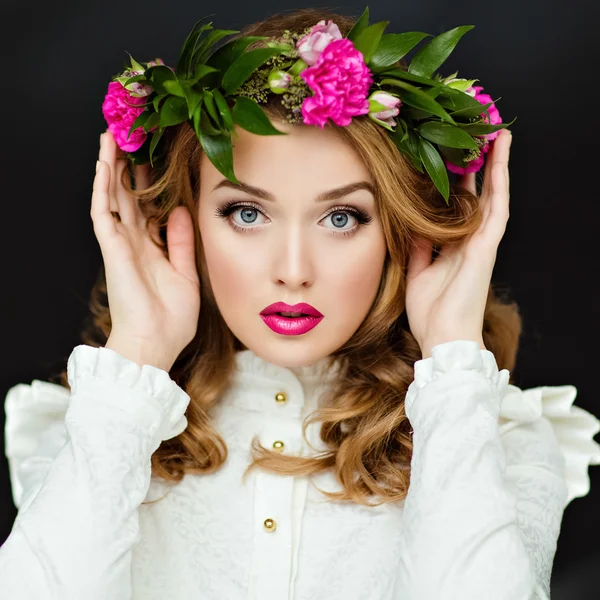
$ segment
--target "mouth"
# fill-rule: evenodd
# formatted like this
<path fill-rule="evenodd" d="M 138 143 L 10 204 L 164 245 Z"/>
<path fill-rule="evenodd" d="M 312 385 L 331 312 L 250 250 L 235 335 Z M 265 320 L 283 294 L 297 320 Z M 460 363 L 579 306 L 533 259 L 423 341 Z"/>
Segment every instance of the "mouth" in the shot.
<path fill-rule="evenodd" d="M 311 305 L 306 303 L 299 303 L 295 305 L 290 305 L 283 302 L 278 302 L 268 306 L 260 312 L 260 316 L 277 315 L 283 318 L 292 319 L 306 317 L 318 317 L 322 318 L 324 316 L 318 310 Z"/>
<path fill-rule="evenodd" d="M 278 302 L 267 307 L 259 314 L 267 326 L 276 333 L 283 335 L 301 335 L 306 333 L 318 325 L 324 317 L 317 309 L 306 303 L 301 303 L 294 305 Z"/>

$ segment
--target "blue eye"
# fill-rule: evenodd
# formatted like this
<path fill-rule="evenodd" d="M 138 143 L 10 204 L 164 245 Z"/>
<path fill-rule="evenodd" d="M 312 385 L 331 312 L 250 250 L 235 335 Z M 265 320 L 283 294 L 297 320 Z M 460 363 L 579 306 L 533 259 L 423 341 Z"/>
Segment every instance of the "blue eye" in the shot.
<path fill-rule="evenodd" d="M 331 209 L 323 219 L 323 220 L 331 216 L 334 227 L 333 235 L 350 235 L 356 233 L 362 226 L 370 223 L 373 219 L 366 212 L 355 207 L 347 206 L 339 206 Z M 228 219 L 233 228 L 241 232 L 251 232 L 257 229 L 256 227 L 247 227 L 235 222 L 229 217 L 239 211 L 243 223 L 250 225 L 256 224 L 255 212 L 265 216 L 260 207 L 249 201 L 241 202 L 230 200 L 220 207 L 216 208 L 215 215 L 224 219 Z M 350 215 L 357 221 L 358 225 L 350 229 L 340 229 L 348 223 L 348 215 Z"/>

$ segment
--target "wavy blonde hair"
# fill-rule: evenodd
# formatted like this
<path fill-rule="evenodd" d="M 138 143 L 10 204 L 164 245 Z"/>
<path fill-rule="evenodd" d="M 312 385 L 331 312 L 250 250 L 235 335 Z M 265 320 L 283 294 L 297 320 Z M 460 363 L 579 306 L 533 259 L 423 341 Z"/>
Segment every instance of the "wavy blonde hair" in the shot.
<path fill-rule="evenodd" d="M 252 461 L 246 472 L 258 467 L 285 475 L 308 475 L 330 469 L 344 488 L 339 493 L 323 492 L 333 500 L 349 500 L 369 506 L 405 499 L 409 484 L 412 451 L 411 426 L 405 414 L 404 401 L 407 389 L 414 377 L 414 363 L 422 358 L 421 351 L 410 330 L 405 312 L 406 268 L 413 236 L 422 235 L 438 247 L 465 239 L 477 229 L 482 219 L 478 199 L 465 189 L 452 184 L 449 207 L 427 175 L 420 174 L 392 142 L 385 129 L 365 117 L 354 118 L 348 127 L 331 126 L 358 152 L 370 172 L 376 188 L 376 205 L 380 215 L 387 246 L 382 280 L 370 314 L 344 346 L 330 356 L 343 362 L 346 375 L 328 394 L 323 406 L 307 417 L 303 425 L 303 436 L 310 422 L 321 421 L 320 437 L 330 450 L 320 455 L 305 457 L 281 454 L 263 447 L 255 436 L 252 443 Z M 188 122 L 168 129 L 163 137 L 168 160 L 151 172 L 151 187 L 133 191 L 128 169 L 123 170 L 123 185 L 136 196 L 146 217 L 159 225 L 160 239 L 155 241 L 166 250 L 166 224 L 170 213 L 177 205 L 187 206 L 196 225 L 196 256 L 201 282 L 201 305 L 196 336 L 175 361 L 169 376 L 190 395 L 186 430 L 174 438 L 163 442 L 151 458 L 152 474 L 172 482 L 179 482 L 186 473 L 205 474 L 219 470 L 228 456 L 227 444 L 208 418 L 211 407 L 217 404 L 230 383 L 235 366 L 235 353 L 245 348 L 228 328 L 221 315 L 211 289 L 197 223 L 199 193 L 201 145 Z M 516 303 L 502 300 L 490 284 L 484 317 L 483 338 L 486 347 L 495 355 L 499 368 L 513 370 L 521 331 L 521 318 Z M 356 20 L 327 9 L 303 9 L 276 15 L 243 29 L 236 37 L 248 35 L 277 36 L 286 29 L 299 33 L 322 19 L 332 19 L 345 37 Z M 90 313 L 81 334 L 82 343 L 97 347 L 104 345 L 112 328 L 103 265 L 90 296 Z M 274 118 L 286 115 L 277 95 L 272 95 L 265 109 Z M 59 374 L 60 384 L 69 388 L 66 368 Z M 262 45 L 257 41 L 250 49 Z"/>

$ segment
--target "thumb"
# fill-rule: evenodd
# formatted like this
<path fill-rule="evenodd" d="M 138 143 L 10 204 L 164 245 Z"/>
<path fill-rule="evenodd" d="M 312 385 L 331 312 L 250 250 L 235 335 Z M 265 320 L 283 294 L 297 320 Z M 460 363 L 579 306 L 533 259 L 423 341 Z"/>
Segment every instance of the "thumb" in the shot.
<path fill-rule="evenodd" d="M 430 241 L 420 236 L 416 236 L 412 241 L 407 271 L 407 279 L 410 280 L 416 277 L 426 268 L 431 264 L 432 258 L 432 245 Z"/>
<path fill-rule="evenodd" d="M 169 259 L 173 267 L 176 271 L 190 280 L 195 282 L 199 282 L 195 258 L 195 249 L 194 226 L 191 216 L 187 208 L 183 206 L 178 206 L 170 214 L 167 224 L 167 243 Z"/>

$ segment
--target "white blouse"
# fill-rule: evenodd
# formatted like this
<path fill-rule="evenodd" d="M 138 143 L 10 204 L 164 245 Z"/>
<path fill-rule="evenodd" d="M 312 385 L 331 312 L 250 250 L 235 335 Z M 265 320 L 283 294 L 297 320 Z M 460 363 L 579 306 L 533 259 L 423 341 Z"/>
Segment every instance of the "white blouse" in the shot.
<path fill-rule="evenodd" d="M 6 396 L 6 447 L 14 501 L 19 510 L 11 534 L 0 550 L 0 597 L 6 600 L 312 600 L 548 600 L 551 571 L 564 508 L 572 499 L 589 493 L 589 465 L 600 465 L 600 445 L 591 438 L 600 430 L 600 419 L 573 404 L 578 390 L 572 385 L 535 387 L 524 391 L 508 383 L 509 371 L 499 370 L 493 354 L 472 341 L 460 340 L 434 346 L 431 357 L 415 362 L 415 377 L 406 395 L 406 413 L 414 430 L 411 482 L 405 501 L 369 507 L 349 502 L 331 502 L 318 489 L 342 490 L 329 471 L 310 478 L 279 475 L 255 469 L 243 483 L 241 477 L 250 460 L 250 442 L 255 434 L 266 447 L 282 441 L 284 452 L 307 455 L 326 448 L 318 439 L 318 422 L 307 428 L 312 450 L 302 438 L 302 420 L 319 403 L 319 395 L 336 377 L 338 370 L 324 371 L 324 361 L 298 369 L 279 368 L 247 350 L 237 353 L 234 383 L 215 408 L 212 419 L 228 445 L 228 459 L 219 471 L 206 475 L 188 475 L 176 485 L 151 477 L 150 457 L 160 444 L 185 430 L 189 396 L 160 368 L 139 365 L 106 348 L 76 345 L 67 362 L 70 391 L 60 385 L 38 380 L 12 387 Z"/>

